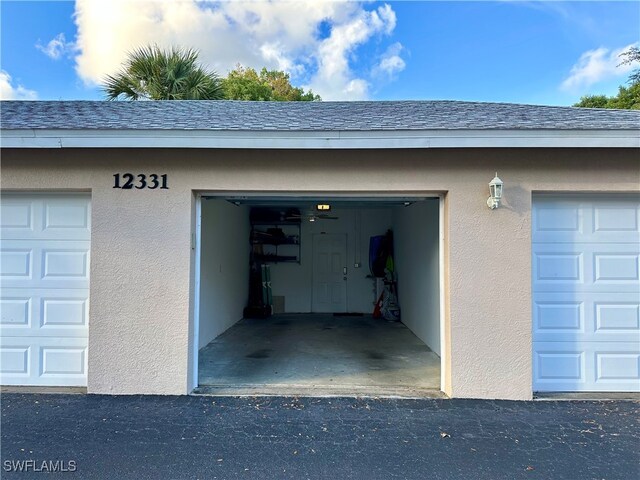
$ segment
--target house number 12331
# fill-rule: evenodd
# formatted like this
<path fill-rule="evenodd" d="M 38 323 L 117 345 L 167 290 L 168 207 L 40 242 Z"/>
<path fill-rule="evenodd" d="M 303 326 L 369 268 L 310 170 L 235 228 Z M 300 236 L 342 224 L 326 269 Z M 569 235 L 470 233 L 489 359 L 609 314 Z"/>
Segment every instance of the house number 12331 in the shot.
<path fill-rule="evenodd" d="M 167 174 L 157 175 L 159 174 L 139 174 L 135 175 L 131 173 L 126 173 L 120 174 L 118 173 L 113 175 L 114 179 L 114 184 L 113 188 L 128 189 L 154 189 L 158 188 L 163 189 L 169 189 L 168 184 Z"/>

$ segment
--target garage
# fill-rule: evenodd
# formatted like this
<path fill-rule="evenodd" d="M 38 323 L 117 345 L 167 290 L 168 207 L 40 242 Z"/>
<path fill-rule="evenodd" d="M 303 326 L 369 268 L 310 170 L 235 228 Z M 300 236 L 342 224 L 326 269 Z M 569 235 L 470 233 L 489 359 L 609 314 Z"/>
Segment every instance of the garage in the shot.
<path fill-rule="evenodd" d="M 593 194 L 580 196 L 534 196 L 532 245 L 533 301 L 533 391 L 546 392 L 640 392 L 640 262 L 640 199 L 638 195 Z"/>
<path fill-rule="evenodd" d="M 90 196 L 85 194 L 44 194 L 17 193 L 1 195 L 1 261 L 1 370 L 3 384 L 30 386 L 86 386 L 89 306 L 89 267 L 91 219 Z"/>
<path fill-rule="evenodd" d="M 155 102 L 44 102 L 10 101 L 1 103 L 2 174 L 1 385 L 84 386 L 89 394 L 192 394 L 207 388 L 222 394 L 313 394 L 432 396 L 529 400 L 538 392 L 638 391 L 639 377 L 638 187 L 639 112 L 452 101 L 326 102 L 159 101 Z M 372 317 L 380 280 L 369 277 L 369 239 L 393 231 L 395 279 L 401 322 Z M 244 315 L 252 297 L 252 260 L 262 257 L 269 269 L 272 316 L 254 319 Z M 299 219 L 274 225 L 258 225 L 250 211 L 258 207 Z"/>
<path fill-rule="evenodd" d="M 286 196 L 228 195 L 223 197 L 203 194 L 200 201 L 200 255 L 199 262 L 198 391 L 208 393 L 301 394 L 439 394 L 441 389 L 440 200 L 439 195 L 402 197 L 348 196 Z M 370 246 L 373 238 L 386 238 L 393 235 L 393 266 L 384 278 L 374 276 L 370 267 Z M 257 304 L 252 288 L 252 272 L 266 267 L 270 274 L 261 284 L 269 287 L 268 300 L 258 291 L 258 304 L 270 304 L 268 315 L 256 315 L 251 306 Z M 392 289 L 401 311 L 398 322 L 384 313 L 372 315 L 385 286 Z"/>

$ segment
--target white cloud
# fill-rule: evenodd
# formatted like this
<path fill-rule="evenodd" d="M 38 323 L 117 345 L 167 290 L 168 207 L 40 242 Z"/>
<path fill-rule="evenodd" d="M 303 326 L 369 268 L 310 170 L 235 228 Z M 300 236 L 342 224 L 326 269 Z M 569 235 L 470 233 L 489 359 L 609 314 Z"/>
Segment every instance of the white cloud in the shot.
<path fill-rule="evenodd" d="M 278 42 L 274 43 L 266 43 L 260 46 L 260 53 L 265 62 L 271 65 L 275 64 L 277 69 L 288 72 L 293 75 L 302 75 L 305 71 L 305 66 L 301 64 L 295 64 L 292 59 L 287 56 L 286 48 Z"/>
<path fill-rule="evenodd" d="M 341 100 L 356 100 L 366 98 L 368 94 L 369 82 L 362 78 L 355 78 L 349 64 L 350 57 L 355 49 L 377 34 L 390 34 L 395 26 L 395 14 L 387 4 L 372 11 L 360 10 L 348 20 L 339 25 L 333 27 L 330 36 L 319 43 L 316 54 L 318 65 L 318 69 L 309 86 L 322 95 L 322 92 L 331 92 L 332 99 Z"/>
<path fill-rule="evenodd" d="M 0 70 L 0 100 L 37 100 L 37 92 L 24 88 L 21 84 L 15 85 L 14 84 L 11 77 L 5 70 Z"/>
<path fill-rule="evenodd" d="M 393 78 L 400 72 L 405 69 L 406 64 L 400 55 L 403 51 L 403 47 L 398 41 L 388 47 L 384 54 L 381 56 L 380 61 L 374 68 L 373 73 L 378 76 L 386 76 L 389 78 Z"/>
<path fill-rule="evenodd" d="M 62 57 L 63 54 L 71 54 L 75 49 L 75 44 L 72 42 L 67 42 L 64 33 L 60 33 L 55 37 L 51 40 L 44 46 L 39 42 L 35 45 L 37 49 L 41 50 L 45 54 L 52 59 L 56 60 Z"/>
<path fill-rule="evenodd" d="M 238 63 L 255 68 L 266 67 L 289 71 L 296 84 L 303 84 L 326 99 L 355 99 L 368 97 L 370 78 L 354 69 L 354 51 L 373 39 L 392 35 L 396 24 L 395 11 L 387 4 L 374 8 L 360 2 L 324 0 L 306 1 L 241 1 L 205 2 L 194 0 L 170 2 L 123 0 L 76 0 L 75 19 L 78 31 L 76 41 L 76 70 L 80 78 L 89 85 L 99 84 L 105 75 L 118 71 L 129 50 L 148 44 L 156 44 L 164 48 L 177 45 L 200 50 L 200 60 L 223 75 Z M 329 25 L 328 33 L 323 39 L 319 33 L 322 25 Z M 376 65 L 369 65 L 362 71 L 371 71 Z"/>
<path fill-rule="evenodd" d="M 634 67 L 633 65 L 620 65 L 622 59 L 619 54 L 638 44 L 631 44 L 624 47 L 612 50 L 602 47 L 584 52 L 580 57 L 577 63 L 571 68 L 569 76 L 561 83 L 561 89 L 569 91 L 580 91 L 600 81 L 619 76 L 629 73 Z"/>

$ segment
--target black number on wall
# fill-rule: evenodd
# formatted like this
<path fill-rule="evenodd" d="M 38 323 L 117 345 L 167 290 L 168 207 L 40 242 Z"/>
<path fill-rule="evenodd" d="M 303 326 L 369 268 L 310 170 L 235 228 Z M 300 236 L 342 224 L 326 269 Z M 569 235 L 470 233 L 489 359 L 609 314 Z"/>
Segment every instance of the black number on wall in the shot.
<path fill-rule="evenodd" d="M 150 183 L 148 186 L 149 189 L 156 189 L 159 185 L 158 179 L 158 175 L 156 174 L 152 174 L 148 177 L 150 177 Z"/>
<path fill-rule="evenodd" d="M 124 173 L 122 176 L 124 180 L 126 180 L 122 187 L 122 189 L 132 189 L 133 185 L 133 181 L 134 177 L 133 174 L 129 173 Z"/>
<path fill-rule="evenodd" d="M 114 183 L 113 188 L 125 189 L 129 190 L 134 188 L 139 190 L 146 189 L 155 189 L 159 187 L 161 189 L 169 189 L 168 184 L 168 175 L 164 174 L 160 175 L 156 174 L 151 174 L 147 176 L 146 174 L 139 174 L 135 175 L 131 173 L 126 173 L 120 174 L 118 173 L 113 175 L 114 179 Z"/>

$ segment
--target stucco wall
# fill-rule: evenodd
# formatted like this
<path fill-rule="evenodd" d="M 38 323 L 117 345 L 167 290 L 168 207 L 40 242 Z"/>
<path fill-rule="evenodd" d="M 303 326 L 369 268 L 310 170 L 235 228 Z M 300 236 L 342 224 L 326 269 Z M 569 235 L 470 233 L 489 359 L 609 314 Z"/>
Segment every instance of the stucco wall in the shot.
<path fill-rule="evenodd" d="M 193 191 L 364 192 L 446 192 L 445 205 L 446 326 L 445 364 L 447 369 L 446 393 L 458 397 L 530 399 L 531 395 L 531 334 L 530 219 L 532 191 L 640 191 L 640 171 L 637 150 L 517 149 L 377 151 L 315 151 L 89 150 L 6 150 L 2 151 L 2 188 L 7 189 L 36 190 L 84 190 L 92 193 L 92 238 L 88 392 L 97 393 L 187 393 L 192 385 L 190 334 L 193 256 L 191 235 L 194 224 Z M 113 173 L 129 171 L 136 173 L 167 173 L 170 190 L 113 190 Z M 497 170 L 505 183 L 504 206 L 492 212 L 486 207 L 487 185 Z"/>

